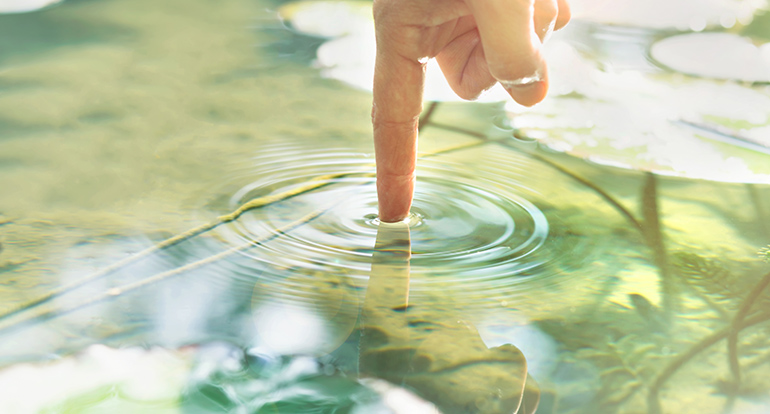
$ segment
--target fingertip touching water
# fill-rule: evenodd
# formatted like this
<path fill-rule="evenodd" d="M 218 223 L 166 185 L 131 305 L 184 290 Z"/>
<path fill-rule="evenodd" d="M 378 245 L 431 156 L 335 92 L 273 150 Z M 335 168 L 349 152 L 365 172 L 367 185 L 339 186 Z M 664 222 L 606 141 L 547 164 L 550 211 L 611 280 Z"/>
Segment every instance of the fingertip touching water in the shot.
<path fill-rule="evenodd" d="M 552 30 L 562 29 L 571 18 L 566 0 L 551 1 L 543 0 L 524 2 L 507 0 L 429 1 L 418 5 L 402 0 L 381 0 L 374 4 L 374 18 L 377 49 L 374 75 L 372 115 L 377 166 L 380 216 L 384 221 L 399 221 L 408 215 L 414 190 L 416 169 L 418 122 L 422 107 L 426 59 L 435 57 L 453 90 L 462 98 L 473 99 L 500 81 L 514 100 L 528 107 L 542 100 L 548 88 L 547 68 L 539 47 Z"/>
<path fill-rule="evenodd" d="M 498 84 L 477 102 L 409 105 L 403 154 L 418 174 L 410 214 L 398 225 L 380 221 L 373 160 L 369 113 L 375 56 L 371 1 L 347 1 L 224 0 L 216 3 L 194 0 L 71 0 L 36 14 L 0 16 L 0 176 L 5 196 L 0 198 L 0 366 L 0 412 L 130 412 L 369 413 L 394 411 L 386 403 L 409 392 L 405 412 L 509 414 L 513 412 L 546 414 L 691 413 L 767 412 L 768 320 L 767 265 L 756 257 L 756 248 L 766 245 L 769 197 L 766 143 L 770 96 L 760 59 L 768 46 L 742 28 L 759 6 L 756 0 L 586 1 L 644 20 L 575 21 L 539 46 L 555 24 L 550 17 L 534 22 L 531 59 L 548 56 L 548 73 L 501 65 L 480 78 Z M 469 73 L 454 71 L 453 59 L 442 59 L 452 85 L 466 99 L 490 84 L 465 82 L 485 73 L 487 37 L 469 32 L 449 49 L 469 51 Z M 550 87 L 549 97 L 530 109 L 509 101 L 504 85 L 522 100 L 509 81 L 534 84 L 530 104 Z M 690 27 L 728 28 L 730 33 L 670 36 Z M 724 58 L 701 55 L 715 46 L 733 50 L 739 61 Z M 424 50 L 407 61 L 440 70 Z M 685 23 L 670 24 L 677 4 L 695 5 L 679 14 Z M 457 8 L 459 30 L 473 26 L 462 8 Z M 431 93 L 430 74 L 426 74 L 425 100 L 444 100 Z M 326 33 L 299 33 L 303 23 Z M 395 69 L 390 87 L 406 83 Z M 419 129 L 420 147 L 410 144 Z"/>

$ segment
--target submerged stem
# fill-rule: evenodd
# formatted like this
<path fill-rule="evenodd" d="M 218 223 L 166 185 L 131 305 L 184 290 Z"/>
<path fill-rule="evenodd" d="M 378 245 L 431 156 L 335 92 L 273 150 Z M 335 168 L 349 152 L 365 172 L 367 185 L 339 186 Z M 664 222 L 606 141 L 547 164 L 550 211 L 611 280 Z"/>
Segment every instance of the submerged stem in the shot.
<path fill-rule="evenodd" d="M 439 106 L 440 102 L 436 101 L 432 101 L 424 112 L 420 117 L 418 123 L 418 132 L 426 125 L 430 123 L 433 115 L 435 111 Z"/>
<path fill-rule="evenodd" d="M 648 245 L 653 251 L 654 264 L 658 267 L 661 281 L 661 292 L 663 309 L 667 320 L 670 320 L 676 309 L 675 296 L 675 289 L 674 282 L 671 276 L 662 228 L 660 220 L 660 211 L 658 203 L 657 178 L 655 174 L 647 172 L 642 192 L 642 213 L 644 220 L 644 235 Z"/>
<path fill-rule="evenodd" d="M 740 327 L 745 318 L 761 294 L 770 283 L 770 273 L 766 273 L 763 277 L 757 284 L 749 295 L 744 301 L 734 318 L 731 324 L 727 343 L 728 347 L 728 360 L 734 383 L 733 388 L 736 393 L 740 386 L 741 378 L 740 365 L 737 348 L 738 334 L 741 329 Z"/>
<path fill-rule="evenodd" d="M 331 184 L 338 178 L 353 177 L 376 177 L 372 171 L 357 171 L 322 175 L 309 179 L 305 185 L 280 193 L 251 200 L 245 203 L 231 213 L 220 216 L 212 222 L 192 228 L 153 245 L 135 254 L 118 261 L 83 278 L 50 291 L 26 302 L 0 315 L 0 321 L 43 304 L 93 281 L 100 279 L 156 253 L 207 232 L 223 224 L 237 220 L 244 213 L 289 199 L 324 187 Z M 246 244 L 198 261 L 148 278 L 125 287 L 122 291 L 129 291 L 185 272 L 216 261 L 237 251 L 264 243 L 285 232 L 279 228 L 275 234 L 266 239 Z M 491 141 L 478 141 L 445 148 L 432 153 L 421 155 L 421 159 L 432 157 L 487 144 Z M 49 319 L 61 313 L 52 310 L 48 310 L 16 323 L 12 322 L 0 327 L 0 332 L 22 322 Z M 67 313 L 114 296 L 108 292 L 65 311 Z M 430 119 L 439 104 L 433 102 L 421 119 L 420 128 L 430 124 Z M 286 227 L 303 224 L 311 220 L 299 221 Z M 373 168 L 375 164 L 369 164 L 367 168 Z"/>
<path fill-rule="evenodd" d="M 595 184 L 557 163 L 547 158 L 529 151 L 522 151 L 521 148 L 514 146 L 506 139 L 494 140 L 490 140 L 487 135 L 459 127 L 437 123 L 430 123 L 431 126 L 449 131 L 461 133 L 478 138 L 487 142 L 494 142 L 514 150 L 519 151 L 534 159 L 544 163 L 592 190 L 600 197 L 607 202 L 624 217 L 628 220 L 631 225 L 639 231 L 643 233 L 643 227 L 633 214 L 618 201 L 602 189 Z"/>
<path fill-rule="evenodd" d="M 658 396 L 660 389 L 667 380 L 679 369 L 686 363 L 703 351 L 707 349 L 723 339 L 726 339 L 730 334 L 731 330 L 736 329 L 739 331 L 748 327 L 770 320 L 770 313 L 763 313 L 743 320 L 737 327 L 726 327 L 704 338 L 689 349 L 689 350 L 673 360 L 669 365 L 660 372 L 653 382 L 649 390 L 648 399 L 648 414 L 662 414 L 662 408 Z"/>
<path fill-rule="evenodd" d="M 38 312 L 22 320 L 0 326 L 0 332 L 13 328 L 20 328 L 29 323 L 45 321 L 60 316 L 71 313 L 80 309 L 97 304 L 106 300 L 171 278 L 216 262 L 231 255 L 263 244 L 313 220 L 322 214 L 327 210 L 317 210 L 298 220 L 278 229 L 273 233 L 256 240 L 252 240 L 248 242 L 186 265 L 163 272 L 123 286 L 111 289 L 66 309 L 49 309 Z"/>
<path fill-rule="evenodd" d="M 620 202 L 615 199 L 605 191 L 590 181 L 582 177 L 562 166 L 544 157 L 537 154 L 528 154 L 532 157 L 542 162 L 547 164 L 558 171 L 566 175 L 582 184 L 595 192 L 606 201 L 631 223 L 633 227 L 643 233 L 644 233 L 643 226 L 630 211 L 623 206 Z"/>
<path fill-rule="evenodd" d="M 765 208 L 764 203 L 758 189 L 756 185 L 748 183 L 746 186 L 752 203 L 755 209 L 757 220 L 762 231 L 762 234 L 766 234 L 770 233 L 770 228 L 768 228 L 768 223 L 767 216 Z"/>
<path fill-rule="evenodd" d="M 257 198 L 247 202 L 231 213 L 221 216 L 209 223 L 198 226 L 173 236 L 99 270 L 83 278 L 61 286 L 15 307 L 10 310 L 0 314 L 0 321 L 34 307 L 48 302 L 53 299 L 88 283 L 100 279 L 156 253 L 214 229 L 222 224 L 236 220 L 245 212 L 270 205 L 323 187 L 332 183 L 334 179 L 354 176 L 365 177 L 373 177 L 375 173 L 367 172 L 350 172 L 324 175 L 312 178 L 306 185 L 273 195 Z"/>

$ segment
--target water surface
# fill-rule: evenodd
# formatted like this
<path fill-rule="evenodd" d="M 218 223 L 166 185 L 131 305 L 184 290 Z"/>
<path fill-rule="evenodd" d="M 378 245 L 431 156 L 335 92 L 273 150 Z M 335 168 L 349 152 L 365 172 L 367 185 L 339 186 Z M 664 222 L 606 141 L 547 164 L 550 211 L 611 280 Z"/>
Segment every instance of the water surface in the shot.
<path fill-rule="evenodd" d="M 448 103 L 428 105 L 420 140 L 419 182 L 409 226 L 389 228 L 377 223 L 369 115 L 371 95 L 322 76 L 312 63 L 321 40 L 294 32 L 276 17 L 280 2 L 73 0 L 35 13 L 0 16 L 0 348 L 0 413 L 378 413 L 401 412 L 488 413 L 532 412 L 543 413 L 760 413 L 770 408 L 768 302 L 766 253 L 770 196 L 765 184 L 698 180 L 596 164 L 554 150 L 560 134 L 597 135 L 605 130 L 549 124 L 537 113 L 508 118 L 504 104 Z M 614 63 L 610 75 L 643 69 L 668 83 L 680 78 L 648 62 L 644 50 L 662 33 L 646 29 L 611 37 L 614 29 L 578 21 L 574 34 L 598 63 Z M 597 96 L 577 92 L 562 98 L 593 106 Z M 545 146 L 522 138 L 549 130 Z M 766 95 L 765 86 L 726 84 Z M 626 124 L 619 131 L 639 132 L 639 125 Z M 581 114 L 564 104 L 565 118 Z M 751 153 L 752 163 L 761 164 L 763 154 Z M 231 215 L 248 202 L 253 208 Z"/>

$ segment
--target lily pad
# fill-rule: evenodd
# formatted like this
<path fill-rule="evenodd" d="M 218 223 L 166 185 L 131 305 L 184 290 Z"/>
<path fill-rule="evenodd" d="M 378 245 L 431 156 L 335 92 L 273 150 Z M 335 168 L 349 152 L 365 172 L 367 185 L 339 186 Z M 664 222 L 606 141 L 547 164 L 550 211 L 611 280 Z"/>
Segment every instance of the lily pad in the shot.
<path fill-rule="evenodd" d="M 192 353 L 187 350 L 169 351 L 158 348 L 147 350 L 136 348 L 115 349 L 100 345 L 93 345 L 80 354 L 49 363 L 17 365 L 0 371 L 0 412 L 7 413 L 57 412 L 65 407 L 75 410 L 85 406 L 96 407 L 104 404 L 113 407 L 117 399 L 132 406 L 173 402 L 177 400 L 185 384 L 191 364 Z"/>
<path fill-rule="evenodd" d="M 691 75 L 720 79 L 727 79 L 750 82 L 770 82 L 770 43 L 754 44 L 751 39 L 730 33 L 690 33 L 666 38 L 654 44 L 651 49 L 651 55 L 658 62 L 676 71 Z"/>
<path fill-rule="evenodd" d="M 279 16 L 289 23 L 295 30 L 308 35 L 323 37 L 338 37 L 354 33 L 369 31 L 373 28 L 372 5 L 371 1 L 357 1 L 301 1 L 286 4 L 279 9 Z"/>
<path fill-rule="evenodd" d="M 721 27 L 729 28 L 737 23 L 748 24 L 757 12 L 762 11 L 766 3 L 758 0 L 650 0 L 646 1 L 626 0 L 571 0 L 569 3 L 572 10 L 574 19 L 585 20 L 607 24 L 662 29 L 692 30 L 699 31 L 706 28 Z"/>
<path fill-rule="evenodd" d="M 593 64 L 567 43 L 556 45 L 558 58 L 550 59 L 554 82 L 554 90 L 572 93 L 549 98 L 539 105 L 530 109 L 509 105 L 512 126 L 522 134 L 536 139 L 552 149 L 602 164 L 666 175 L 726 182 L 770 183 L 770 143 L 764 133 L 770 125 L 770 93 L 764 88 L 747 86 L 735 83 L 683 77 L 679 74 L 604 70 Z M 569 74 L 576 66 L 585 74 L 575 80 L 559 74 Z"/>
<path fill-rule="evenodd" d="M 61 0 L 0 0 L 0 14 L 9 13 L 22 13 L 34 11 L 61 2 Z"/>

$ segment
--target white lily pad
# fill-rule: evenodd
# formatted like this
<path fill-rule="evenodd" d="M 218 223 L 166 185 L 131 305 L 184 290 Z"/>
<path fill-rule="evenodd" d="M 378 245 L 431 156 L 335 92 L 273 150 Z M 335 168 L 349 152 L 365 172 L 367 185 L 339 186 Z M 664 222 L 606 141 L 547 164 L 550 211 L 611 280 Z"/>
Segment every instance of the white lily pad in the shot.
<path fill-rule="evenodd" d="M 9 13 L 22 13 L 34 11 L 60 2 L 63 0 L 0 0 L 0 14 Z"/>
<path fill-rule="evenodd" d="M 571 0 L 569 3 L 575 19 L 590 21 L 608 24 L 661 29 L 693 30 L 698 31 L 708 28 L 721 27 L 729 28 L 737 23 L 748 24 L 757 12 L 763 10 L 767 3 L 763 0 L 649 0 L 645 1 L 631 0 Z"/>
<path fill-rule="evenodd" d="M 89 406 L 113 403 L 117 391 L 128 404 L 177 401 L 187 380 L 193 354 L 185 351 L 173 352 L 158 348 L 147 350 L 136 348 L 115 349 L 100 345 L 93 345 L 80 354 L 49 363 L 16 365 L 0 371 L 0 413 L 36 413 L 67 406 L 72 401 L 78 401 L 84 398 L 89 400 Z"/>
<path fill-rule="evenodd" d="M 280 17 L 291 24 L 294 29 L 305 34 L 322 37 L 338 37 L 354 33 L 370 31 L 373 29 L 372 5 L 370 1 L 301 1 L 286 4 L 279 9 Z"/>
<path fill-rule="evenodd" d="M 660 63 L 676 71 L 688 74 L 719 79 L 728 79 L 751 82 L 770 82 L 770 43 L 756 45 L 748 38 L 729 33 L 691 33 L 667 38 L 657 42 L 651 48 L 651 56 Z"/>
<path fill-rule="evenodd" d="M 561 89 L 576 91 L 571 95 L 553 96 L 531 110 L 509 104 L 512 127 L 554 149 L 598 163 L 674 176 L 730 182 L 770 183 L 770 143 L 763 133 L 770 124 L 770 94 L 765 88 L 744 86 L 737 83 L 688 78 L 675 74 L 654 74 L 631 71 L 611 72 L 590 66 L 586 59 L 582 64 L 574 62 L 580 55 L 566 43 L 559 46 L 561 59 L 551 59 L 554 79 L 578 66 L 589 73 L 577 80 L 562 77 Z"/>

